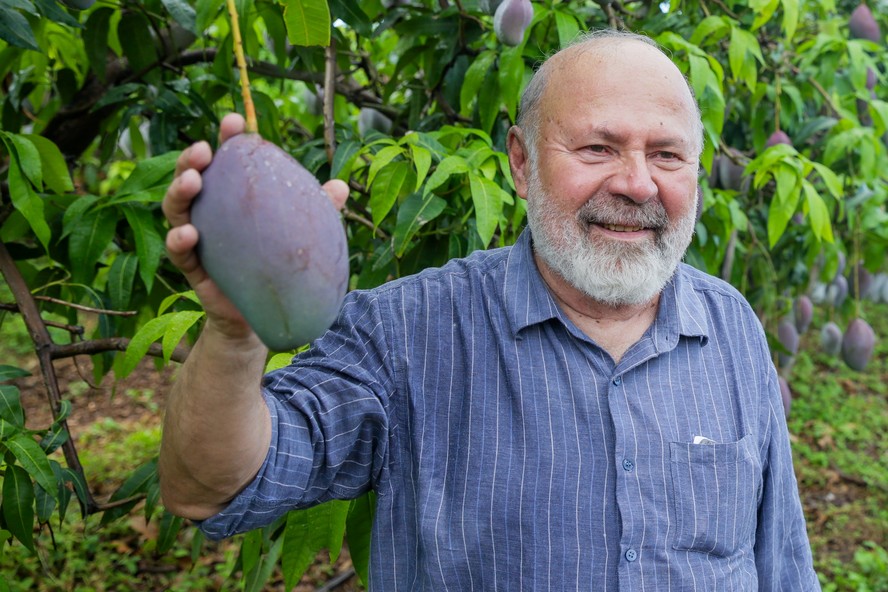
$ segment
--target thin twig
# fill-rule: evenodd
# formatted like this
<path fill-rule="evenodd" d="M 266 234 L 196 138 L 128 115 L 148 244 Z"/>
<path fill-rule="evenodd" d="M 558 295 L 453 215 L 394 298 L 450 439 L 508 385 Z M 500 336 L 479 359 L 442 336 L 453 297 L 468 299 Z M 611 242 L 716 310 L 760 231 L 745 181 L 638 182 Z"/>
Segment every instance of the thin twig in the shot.
<path fill-rule="evenodd" d="M 131 339 L 120 337 L 114 337 L 84 341 L 68 344 L 56 344 L 51 348 L 50 353 L 52 359 L 59 359 L 83 355 L 92 355 L 110 351 L 126 351 Z M 171 352 L 170 361 L 184 362 L 190 352 L 190 348 L 180 345 Z M 162 344 L 154 343 L 149 346 L 147 355 L 160 358 L 164 356 Z"/>
<path fill-rule="evenodd" d="M 134 316 L 139 313 L 136 311 L 119 311 L 95 308 L 66 301 L 52 297 L 40 295 L 36 295 L 33 297 L 37 300 L 54 303 L 86 312 L 116 316 Z"/>
<path fill-rule="evenodd" d="M 334 111 L 335 89 L 336 56 L 335 43 L 335 38 L 331 36 L 330 43 L 325 49 L 324 99 L 323 103 L 324 137 L 326 150 L 329 162 L 332 163 L 336 148 Z"/>
<path fill-rule="evenodd" d="M 343 210 L 343 216 L 347 219 L 360 223 L 374 232 L 375 232 L 378 237 L 384 240 L 388 240 L 390 238 L 388 234 L 380 228 L 376 226 L 368 219 L 347 208 Z"/>

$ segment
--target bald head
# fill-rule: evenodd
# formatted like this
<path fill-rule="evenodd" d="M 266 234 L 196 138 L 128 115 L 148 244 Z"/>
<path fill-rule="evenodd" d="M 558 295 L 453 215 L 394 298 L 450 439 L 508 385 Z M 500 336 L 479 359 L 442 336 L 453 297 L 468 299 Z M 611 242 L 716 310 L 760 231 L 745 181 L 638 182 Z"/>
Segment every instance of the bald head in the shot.
<path fill-rule="evenodd" d="M 579 92 L 578 85 L 599 80 L 623 78 L 630 80 L 656 80 L 663 90 L 674 94 L 679 108 L 686 110 L 698 155 L 703 145 L 703 128 L 699 110 L 691 89 L 681 72 L 650 38 L 632 33 L 613 30 L 599 30 L 579 37 L 572 43 L 547 59 L 536 72 L 522 95 L 517 123 L 523 133 L 530 160 L 534 161 L 542 122 L 542 105 L 565 94 Z"/>

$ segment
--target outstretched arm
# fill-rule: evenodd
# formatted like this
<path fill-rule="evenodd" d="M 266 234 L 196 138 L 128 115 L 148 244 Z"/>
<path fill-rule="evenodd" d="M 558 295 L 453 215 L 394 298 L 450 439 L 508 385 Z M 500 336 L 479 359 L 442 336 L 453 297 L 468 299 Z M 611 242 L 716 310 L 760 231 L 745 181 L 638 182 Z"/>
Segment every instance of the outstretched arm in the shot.
<path fill-rule="evenodd" d="M 171 512 L 192 519 L 204 519 L 218 512 L 256 475 L 268 451 L 271 431 L 269 413 L 259 389 L 268 351 L 231 302 L 225 297 L 200 264 L 195 248 L 200 237 L 190 221 L 191 204 L 201 189 L 201 172 L 212 160 L 212 152 L 207 142 L 198 142 L 184 151 L 177 162 L 176 173 L 163 202 L 163 211 L 172 226 L 165 241 L 170 259 L 183 273 L 204 307 L 208 318 L 202 332 L 168 396 L 159 463 L 160 484 L 164 504 Z M 221 121 L 220 141 L 244 131 L 244 119 L 232 113 Z M 324 186 L 334 204 L 341 209 L 348 194 L 348 187 L 341 181 L 331 181 Z"/>

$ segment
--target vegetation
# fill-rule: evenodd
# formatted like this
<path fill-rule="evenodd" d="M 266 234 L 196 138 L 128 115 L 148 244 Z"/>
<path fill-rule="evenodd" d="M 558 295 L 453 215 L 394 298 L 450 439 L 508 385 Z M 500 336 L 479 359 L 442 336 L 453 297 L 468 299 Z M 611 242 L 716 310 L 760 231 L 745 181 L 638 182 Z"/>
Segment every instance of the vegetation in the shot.
<path fill-rule="evenodd" d="M 349 256 L 349 288 L 369 287 L 473 251 L 513 243 L 524 225 L 523 201 L 515 199 L 503 146 L 522 89 L 537 62 L 587 28 L 623 27 L 655 37 L 687 76 L 702 107 L 706 141 L 700 178 L 704 205 L 687 261 L 733 283 L 747 296 L 767 328 L 791 401 L 790 422 L 819 569 L 836 590 L 879 590 L 886 579 L 885 385 L 886 254 L 888 243 L 886 132 L 888 128 L 883 15 L 862 4 L 829 0 L 536 1 L 512 0 L 237 0 L 261 136 L 290 154 L 318 179 L 341 178 L 352 188 L 344 216 Z M 25 571 L 34 552 L 58 578 L 79 544 L 105 549 L 138 514 L 158 528 L 146 551 L 201 562 L 200 538 L 159 505 L 153 454 L 142 455 L 157 434 L 124 447 L 120 466 L 98 460 L 85 433 L 73 435 L 68 422 L 83 410 L 77 380 L 59 381 L 59 366 L 77 356 L 92 383 L 125 379 L 152 357 L 162 366 L 183 360 L 204 316 L 179 274 L 164 258 L 165 223 L 158 207 L 180 150 L 197 139 L 215 139 L 221 114 L 243 109 L 228 18 L 219 0 L 68 0 L 17 0 L 0 5 L 0 269 L 3 278 L 0 375 L 0 469 L 3 475 L 0 528 L 7 559 Z M 273 576 L 292 588 L 323 547 L 335 558 L 346 535 L 357 572 L 365 575 L 372 500 L 363 499 L 290 514 L 280 523 L 240 538 L 221 564 L 241 575 L 243 589 L 258 590 Z M 47 395 L 45 422 L 28 421 L 21 401 L 30 373 Z M 792 303 L 809 294 L 814 318 L 804 330 Z M 822 352 L 819 331 L 830 321 L 829 344 L 853 366 Z M 107 574 L 128 573 L 123 562 L 104 566 Z M 268 366 L 285 364 L 288 352 L 275 352 Z M 1 586 L 30 577 L 16 571 Z M 54 531 L 60 550 L 49 561 Z M 67 511 L 77 504 L 82 519 Z"/>

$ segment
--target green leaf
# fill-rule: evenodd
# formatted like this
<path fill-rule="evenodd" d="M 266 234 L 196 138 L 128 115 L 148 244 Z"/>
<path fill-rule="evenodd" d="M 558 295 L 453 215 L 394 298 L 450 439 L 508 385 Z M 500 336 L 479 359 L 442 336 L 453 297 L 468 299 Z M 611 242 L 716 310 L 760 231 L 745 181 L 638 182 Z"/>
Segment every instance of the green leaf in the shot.
<path fill-rule="evenodd" d="M 21 432 L 23 428 L 16 425 L 12 423 L 1 417 L 0 418 L 0 443 L 10 438 L 14 435 Z"/>
<path fill-rule="evenodd" d="M 727 32 L 730 27 L 725 17 L 717 16 L 712 15 L 705 18 L 699 22 L 689 40 L 690 44 L 699 46 L 703 44 L 711 35 L 715 35 L 717 39 L 721 38 Z"/>
<path fill-rule="evenodd" d="M 178 534 L 183 524 L 184 519 L 165 511 L 161 518 L 159 526 L 159 530 L 156 549 L 158 553 L 163 554 L 170 550 L 176 542 Z"/>
<path fill-rule="evenodd" d="M 820 163 L 811 161 L 811 163 L 820 176 L 831 195 L 837 199 L 841 198 L 844 192 L 843 188 L 843 184 L 841 180 L 832 169 Z"/>
<path fill-rule="evenodd" d="M 825 202 L 810 182 L 804 180 L 803 185 L 811 228 L 818 240 L 830 242 L 834 242 L 830 219 L 829 211 Z"/>
<path fill-rule="evenodd" d="M 432 163 L 432 157 L 430 151 L 422 146 L 411 144 L 410 148 L 413 161 L 416 172 L 416 181 L 414 191 L 418 191 L 425 180 Z"/>
<path fill-rule="evenodd" d="M 8 177 L 10 197 L 14 207 L 22 214 L 41 243 L 47 251 L 51 238 L 51 231 L 44 217 L 44 206 L 43 201 L 34 191 L 31 185 L 25 178 L 19 166 L 17 158 L 13 157 L 10 162 L 8 170 Z"/>
<path fill-rule="evenodd" d="M 130 341 L 125 352 L 124 357 L 120 365 L 119 378 L 124 378 L 130 374 L 135 368 L 148 351 L 150 345 L 162 337 L 166 330 L 167 326 L 172 321 L 172 314 L 167 314 L 150 320 L 137 331 Z"/>
<path fill-rule="evenodd" d="M 372 185 L 378 172 L 396 158 L 404 153 L 404 148 L 397 145 L 391 145 L 383 148 L 374 154 L 369 169 L 367 183 Z"/>
<path fill-rule="evenodd" d="M 205 313 L 202 311 L 182 311 L 169 315 L 172 317 L 168 323 L 163 336 L 162 346 L 163 350 L 164 361 L 168 363 L 175 348 L 180 342 L 187 331 L 196 323 L 204 317 Z"/>
<path fill-rule="evenodd" d="M 59 4 L 54 0 L 34 0 L 35 4 L 39 7 L 41 13 L 48 19 L 61 24 L 78 29 L 82 28 L 82 25 L 74 18 L 61 8 Z"/>
<path fill-rule="evenodd" d="M 123 183 L 117 191 L 118 196 L 131 194 L 160 186 L 167 186 L 172 179 L 175 168 L 176 161 L 181 153 L 180 151 L 172 151 L 149 159 L 140 161 L 132 172 Z"/>
<path fill-rule="evenodd" d="M 382 169 L 378 174 L 372 186 L 368 206 L 371 212 L 374 225 L 378 226 L 391 210 L 399 196 L 410 168 L 409 164 L 404 161 L 398 161 Z"/>
<path fill-rule="evenodd" d="M 264 372 L 266 373 L 285 367 L 290 364 L 293 358 L 293 354 L 288 352 L 286 353 L 277 353 L 272 356 L 267 363 Z"/>
<path fill-rule="evenodd" d="M 109 7 L 103 6 L 91 12 L 86 22 L 83 37 L 84 48 L 91 68 L 101 82 L 106 82 L 106 66 L 108 58 L 108 41 L 110 30 L 110 20 L 115 11 Z"/>
<path fill-rule="evenodd" d="M 157 316 L 161 315 L 180 299 L 189 300 L 200 307 L 201 303 L 195 294 L 193 290 L 188 290 L 186 291 L 172 294 L 168 296 L 163 300 L 158 308 Z"/>
<path fill-rule="evenodd" d="M 39 483 L 34 489 L 35 495 L 37 520 L 41 523 L 45 523 L 49 521 L 56 506 L 57 500 L 45 490 Z"/>
<path fill-rule="evenodd" d="M 456 155 L 451 155 L 441 161 L 426 183 L 423 193 L 427 194 L 436 189 L 448 180 L 453 174 L 463 174 L 468 172 L 468 165 L 463 157 Z"/>
<path fill-rule="evenodd" d="M 331 20 L 330 11 L 326 0 L 280 0 L 284 6 L 284 17 L 289 41 L 294 45 L 305 46 L 328 46 L 330 42 Z"/>
<path fill-rule="evenodd" d="M 136 253 L 139 259 L 139 268 L 140 276 L 149 293 L 152 289 L 155 273 L 160 264 L 165 252 L 164 240 L 155 225 L 155 216 L 152 210 L 145 206 L 136 204 L 123 204 L 121 208 L 133 232 L 136 246 Z"/>
<path fill-rule="evenodd" d="M 564 47 L 574 39 L 579 31 L 580 27 L 576 19 L 573 15 L 558 10 L 554 11 L 557 32 L 560 46 Z"/>
<path fill-rule="evenodd" d="M 145 492 L 149 484 L 157 479 L 156 467 L 157 463 L 156 458 L 140 467 L 110 496 L 109 501 L 120 501 L 137 495 Z M 131 502 L 105 511 L 102 517 L 100 524 L 105 525 L 118 518 L 127 514 L 138 502 L 138 499 Z"/>
<path fill-rule="evenodd" d="M 2 485 L 2 509 L 6 527 L 25 547 L 34 552 L 33 537 L 34 515 L 34 488 L 28 473 L 21 467 L 14 465 L 7 465 Z"/>
<path fill-rule="evenodd" d="M 159 73 L 156 68 L 158 58 L 153 38 L 151 32 L 151 25 L 149 19 L 140 11 L 126 11 L 122 15 L 118 24 L 118 38 L 123 52 L 133 71 L 151 79 L 159 79 Z"/>
<path fill-rule="evenodd" d="M 499 69 L 498 87 L 503 102 L 511 121 L 515 122 L 518 100 L 521 93 L 525 70 L 522 47 L 509 47 L 501 53 L 499 60 Z M 556 15 L 562 14 L 556 11 Z"/>
<path fill-rule="evenodd" d="M 282 562 L 286 588 L 291 589 L 296 585 L 307 568 L 314 562 L 318 551 L 326 547 L 330 549 L 332 563 L 334 552 L 337 556 L 341 547 L 350 503 L 346 501 L 334 500 L 307 509 L 288 512 L 284 534 L 284 548 Z"/>
<path fill-rule="evenodd" d="M 413 193 L 404 201 L 398 212 L 396 228 L 393 239 L 396 256 L 401 257 L 406 251 L 412 238 L 422 226 L 441 214 L 446 206 L 446 202 L 437 196 L 430 194 Z"/>
<path fill-rule="evenodd" d="M 112 307 L 117 310 L 125 310 L 130 304 L 135 275 L 138 264 L 138 259 L 135 253 L 129 252 L 118 254 L 115 258 L 108 273 L 107 284 L 108 292 L 110 296 Z"/>
<path fill-rule="evenodd" d="M 464 116 L 469 116 L 472 111 L 472 106 L 478 97 L 479 91 L 483 82 L 495 60 L 496 56 L 495 52 L 489 50 L 481 53 L 469 67 L 466 73 L 460 93 L 460 114 Z"/>
<path fill-rule="evenodd" d="M 349 551 L 357 574 L 364 585 L 368 585 L 370 551 L 371 547 L 371 535 L 376 506 L 376 498 L 374 492 L 370 492 L 352 501 L 346 523 Z"/>
<path fill-rule="evenodd" d="M 18 163 L 27 180 L 39 191 L 43 191 L 43 174 L 41 161 L 39 152 L 34 144 L 25 137 L 15 134 L 7 134 L 7 136 L 15 148 Z"/>
<path fill-rule="evenodd" d="M 373 33 L 371 22 L 360 6 L 360 3 L 352 0 L 330 0 L 329 4 L 332 14 L 335 18 L 340 19 L 346 23 L 351 27 L 360 35 L 368 37 Z"/>
<path fill-rule="evenodd" d="M 0 382 L 3 382 L 17 378 L 25 377 L 32 375 L 29 371 L 13 366 L 4 364 L 0 364 Z"/>
<path fill-rule="evenodd" d="M 40 158 L 43 182 L 55 193 L 60 194 L 73 191 L 74 187 L 64 157 L 58 147 L 51 140 L 35 134 L 22 135 L 37 148 Z"/>
<path fill-rule="evenodd" d="M 71 438 L 70 437 L 69 433 L 65 428 L 58 426 L 46 432 L 39 444 L 46 454 L 50 454 L 56 450 Z"/>
<path fill-rule="evenodd" d="M 56 493 L 56 484 L 55 477 L 45 452 L 35 440 L 29 435 L 23 433 L 15 436 L 4 444 L 15 457 L 23 468 L 30 474 L 33 479 L 49 492 L 53 492 L 54 497 Z"/>
<path fill-rule="evenodd" d="M 75 282 L 84 283 L 90 283 L 94 274 L 94 266 L 111 242 L 113 238 L 117 222 L 117 215 L 112 209 L 101 208 L 86 213 L 74 224 L 69 241 L 69 256 L 71 261 L 72 276 Z"/>
<path fill-rule="evenodd" d="M 0 385 L 0 417 L 10 422 L 17 427 L 24 427 L 24 413 L 21 405 L 19 389 L 12 385 Z"/>
<path fill-rule="evenodd" d="M 195 33 L 199 32 L 195 28 L 196 22 L 196 10 L 184 0 L 161 0 L 164 6 L 176 22 L 186 29 Z"/>
<path fill-rule="evenodd" d="M 489 244 L 498 225 L 503 207 L 503 190 L 493 181 L 481 176 L 469 173 L 470 186 L 475 212 L 477 231 L 484 246 Z"/>
<path fill-rule="evenodd" d="M 0 38 L 13 46 L 36 51 L 42 51 L 38 45 L 32 29 L 26 18 L 21 14 L 4 6 L 0 5 Z"/>
<path fill-rule="evenodd" d="M 799 0 L 781 0 L 783 7 L 784 15 L 783 13 L 782 27 L 785 34 L 785 38 L 790 45 L 791 43 L 798 25 L 800 8 L 799 5 Z"/>
<path fill-rule="evenodd" d="M 354 141 L 347 141 L 339 144 L 335 152 L 331 168 L 331 178 L 336 178 L 348 180 L 354 160 L 357 156 L 361 148 L 360 142 Z"/>

